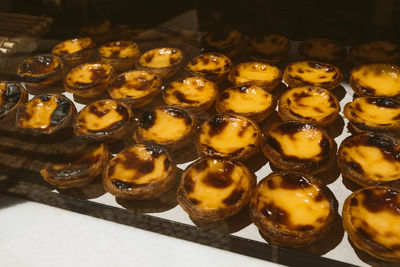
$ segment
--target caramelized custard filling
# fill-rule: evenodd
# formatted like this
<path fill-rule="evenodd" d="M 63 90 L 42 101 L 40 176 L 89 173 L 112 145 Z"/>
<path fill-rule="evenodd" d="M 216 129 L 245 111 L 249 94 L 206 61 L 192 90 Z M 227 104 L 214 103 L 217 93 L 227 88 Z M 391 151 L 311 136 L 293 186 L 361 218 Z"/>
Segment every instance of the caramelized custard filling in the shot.
<path fill-rule="evenodd" d="M 115 41 L 106 44 L 100 47 L 98 51 L 101 56 L 108 58 L 128 58 L 135 57 L 139 54 L 139 50 L 137 44 L 133 42 L 129 41 Z"/>
<path fill-rule="evenodd" d="M 18 67 L 17 73 L 21 76 L 38 76 L 48 74 L 60 70 L 61 66 L 61 63 L 59 58 L 50 54 L 44 54 L 42 55 L 38 55 L 25 59 Z"/>
<path fill-rule="evenodd" d="M 139 64 L 145 67 L 154 68 L 161 68 L 170 66 L 175 64 L 181 61 L 183 56 L 180 50 L 173 48 L 158 48 L 156 49 L 150 50 L 146 52 L 141 56 L 139 60 Z"/>
<path fill-rule="evenodd" d="M 234 70 L 234 79 L 236 83 L 245 83 L 251 81 L 257 80 L 258 81 L 262 81 L 271 82 L 277 79 L 281 75 L 281 71 L 277 67 L 267 64 L 259 62 L 248 62 L 244 63 L 241 63 L 236 66 Z"/>
<path fill-rule="evenodd" d="M 213 75 L 217 76 L 227 72 L 232 68 L 232 65 L 229 58 L 217 53 L 206 53 L 197 57 L 196 57 L 189 62 L 186 67 L 190 71 L 195 73 L 199 73 L 205 75 Z"/>
<path fill-rule="evenodd" d="M 57 54 L 72 54 L 77 52 L 91 47 L 95 45 L 89 37 L 83 37 L 85 38 L 80 38 L 69 40 L 63 41 L 65 42 L 60 43 L 53 48 L 52 53 Z"/>
<path fill-rule="evenodd" d="M 337 69 L 333 66 L 329 64 L 322 63 L 310 61 L 302 61 L 300 62 L 296 62 L 289 65 L 287 69 L 290 77 L 294 79 L 314 84 L 315 83 L 321 84 L 328 83 L 335 81 L 338 75 Z"/>
<path fill-rule="evenodd" d="M 109 64 L 93 63 L 85 63 L 74 68 L 67 74 L 66 79 L 66 84 L 72 87 L 83 87 L 100 82 L 106 79 L 111 74 L 112 68 Z"/>
<path fill-rule="evenodd" d="M 161 83 L 155 75 L 144 71 L 130 71 L 122 74 L 115 79 L 112 83 L 110 87 L 110 93 L 113 98 L 117 98 L 121 99 L 129 97 L 130 98 L 137 98 L 145 96 L 159 89 Z"/>

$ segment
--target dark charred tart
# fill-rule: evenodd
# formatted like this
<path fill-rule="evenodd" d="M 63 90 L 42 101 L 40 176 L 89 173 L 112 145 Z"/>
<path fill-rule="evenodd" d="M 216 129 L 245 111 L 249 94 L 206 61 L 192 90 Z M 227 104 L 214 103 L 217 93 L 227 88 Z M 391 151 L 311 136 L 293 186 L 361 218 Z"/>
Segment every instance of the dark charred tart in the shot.
<path fill-rule="evenodd" d="M 235 87 L 228 88 L 224 90 L 216 101 L 215 108 L 218 113 L 231 113 L 246 117 L 252 120 L 257 123 L 263 120 L 275 109 L 277 102 L 276 97 L 267 91 L 260 87 L 256 86 L 241 86 Z"/>
<path fill-rule="evenodd" d="M 101 143 L 91 143 L 93 144 L 86 145 L 80 156 L 73 160 L 61 163 L 46 163 L 40 173 L 44 180 L 51 184 L 56 186 L 61 189 L 76 187 L 80 187 L 90 183 L 91 181 L 102 173 L 104 167 L 108 160 L 110 155 L 106 145 Z"/>
<path fill-rule="evenodd" d="M 338 166 L 342 173 L 343 177 L 350 179 L 362 186 L 373 185 L 384 183 L 400 182 L 400 140 L 390 136 L 378 133 L 369 132 L 347 138 L 340 145 L 337 158 Z"/>
<path fill-rule="evenodd" d="M 29 57 L 22 61 L 17 68 L 17 74 L 20 80 L 24 82 L 28 87 L 37 88 L 44 88 L 53 85 L 62 79 L 62 71 L 63 69 L 60 57 L 50 54 L 42 54 Z"/>
<path fill-rule="evenodd" d="M 248 170 L 243 163 L 217 158 L 211 158 L 207 157 L 198 160 L 187 167 L 183 173 L 177 196 L 180 205 L 189 215 L 192 219 L 200 221 L 215 221 L 222 220 L 237 213 L 248 203 L 256 185 L 255 175 Z"/>
<path fill-rule="evenodd" d="M 274 166 L 280 169 L 288 171 L 299 171 L 310 174 L 321 172 L 330 168 L 335 159 L 337 146 L 333 138 L 328 135 L 325 130 L 315 124 L 295 121 L 290 121 L 274 125 L 264 136 L 265 139 L 262 148 L 263 153 Z"/>
<path fill-rule="evenodd" d="M 139 143 L 144 142 L 154 142 L 162 145 L 173 151 L 189 143 L 192 139 L 197 127 L 197 122 L 194 116 L 183 109 L 171 106 L 160 106 L 152 110 L 143 112 L 140 117 L 138 126 L 133 136 L 134 140 Z"/>
<path fill-rule="evenodd" d="M 278 113 L 283 121 L 295 120 L 298 121 L 306 121 L 315 123 L 324 127 L 332 123 L 337 119 L 340 109 L 339 103 L 335 95 L 329 91 L 320 87 L 310 86 L 304 86 L 302 87 L 292 88 L 281 95 L 278 106 Z"/>
<path fill-rule="evenodd" d="M 216 53 L 212 53 L 210 52 L 197 56 L 187 63 L 185 69 L 188 73 L 192 75 L 201 77 L 220 83 L 226 80 L 231 71 L 233 67 L 232 61 L 229 58 L 222 54 Z"/>
<path fill-rule="evenodd" d="M 127 199 L 153 199 L 158 197 L 168 190 L 171 186 L 176 176 L 176 164 L 166 149 L 158 144 L 137 144 L 126 148 L 110 160 L 103 172 L 103 184 L 106 191 L 120 198 Z"/>
<path fill-rule="evenodd" d="M 92 39 L 88 37 L 82 37 L 80 38 L 72 39 L 64 41 L 58 44 L 53 48 L 51 53 L 60 57 L 63 61 L 68 67 L 72 67 L 77 65 L 88 61 L 92 54 L 93 50 L 96 45 Z"/>
<path fill-rule="evenodd" d="M 391 42 L 387 41 L 375 41 L 371 42 L 353 46 L 350 50 L 350 61 L 355 65 L 363 64 L 368 63 L 393 63 L 395 64 L 399 62 L 400 58 L 400 51 L 399 46 Z"/>
<path fill-rule="evenodd" d="M 75 67 L 69 71 L 64 80 L 64 85 L 67 92 L 70 92 L 80 97 L 85 98 L 93 98 L 101 95 L 105 92 L 108 85 L 113 77 L 114 71 L 111 65 L 103 63 L 85 63 Z"/>
<path fill-rule="evenodd" d="M 361 96 L 376 96 L 393 97 L 399 99 L 400 97 L 400 67 L 396 65 L 390 64 L 382 64 L 377 63 L 373 64 L 366 64 L 357 66 L 351 70 L 350 77 L 350 84 L 355 93 Z"/>
<path fill-rule="evenodd" d="M 307 59 L 330 63 L 336 65 L 342 65 L 346 62 L 347 56 L 346 50 L 345 46 L 333 40 L 326 39 L 322 38 L 311 38 L 304 41 L 299 45 L 298 50 L 299 54 L 303 56 L 303 57 Z"/>
<path fill-rule="evenodd" d="M 160 48 L 156 48 L 148 51 L 141 55 L 139 59 L 136 63 L 136 69 L 141 70 L 147 71 L 156 75 L 161 79 L 167 79 L 172 76 L 177 72 L 181 65 L 183 60 L 184 55 L 182 51 L 176 48 L 171 48 L 164 47 Z"/>
<path fill-rule="evenodd" d="M 28 98 L 28 94 L 24 88 L 17 82 L 11 81 L 0 81 L 0 121 L 10 120 L 11 119 L 15 119 L 15 115 L 18 107 L 26 102 Z"/>
<path fill-rule="evenodd" d="M 116 71 L 121 71 L 126 70 L 133 66 L 139 57 L 140 52 L 138 47 L 136 43 L 132 41 L 126 40 L 117 41 L 109 42 L 103 45 L 97 50 L 97 54 L 101 62 L 111 65 Z"/>
<path fill-rule="evenodd" d="M 279 34 L 270 34 L 264 35 L 259 36 L 251 37 L 247 40 L 246 48 L 250 58 L 256 61 L 259 61 L 271 64 L 276 64 L 284 60 L 288 55 L 290 48 L 290 43 L 288 39 L 284 36 Z"/>
<path fill-rule="evenodd" d="M 383 260 L 395 262 L 400 262 L 400 234 L 399 230 L 400 220 L 400 190 L 382 186 L 369 186 L 361 189 L 353 193 L 345 200 L 342 213 L 343 225 L 351 240 L 358 248 L 375 257 Z"/>
<path fill-rule="evenodd" d="M 232 71 L 229 76 L 229 81 L 236 86 L 255 85 L 264 88 L 265 90 L 272 91 L 277 85 L 281 83 L 282 79 L 282 71 L 278 67 L 266 63 L 258 62 L 243 62 L 236 65 Z"/>
<path fill-rule="evenodd" d="M 197 153 L 201 156 L 207 156 L 224 158 L 234 160 L 246 160 L 257 151 L 258 152 L 261 135 L 259 128 L 254 122 L 247 118 L 242 116 L 227 113 L 225 114 L 217 114 L 212 117 L 201 125 L 196 144 Z"/>
<path fill-rule="evenodd" d="M 314 61 L 301 61 L 289 64 L 285 69 L 283 74 L 283 78 L 286 84 L 291 88 L 303 86 L 307 85 L 311 85 L 321 87 L 329 90 L 334 88 L 338 86 L 341 82 L 343 78 L 343 75 L 339 68 L 331 64 Z"/>
<path fill-rule="evenodd" d="M 343 114 L 349 121 L 353 129 L 357 132 L 363 132 L 370 131 L 383 132 L 396 135 L 400 133 L 400 102 L 390 98 L 380 97 L 360 97 L 351 102 L 347 103 L 344 107 Z"/>
<path fill-rule="evenodd" d="M 334 195 L 327 187 L 311 176 L 293 172 L 284 172 L 280 173 L 272 173 L 259 182 L 249 204 L 250 218 L 259 230 L 261 235 L 270 243 L 278 246 L 297 247 L 307 245 L 323 237 L 330 230 L 336 216 Z"/>
<path fill-rule="evenodd" d="M 76 116 L 76 108 L 72 101 L 65 96 L 60 94 L 45 94 L 41 95 L 37 95 L 29 101 L 19 106 L 16 116 L 16 126 L 25 129 L 32 131 L 33 133 L 50 135 L 60 131 L 66 127 L 71 125 Z"/>
<path fill-rule="evenodd" d="M 206 51 L 215 52 L 221 53 L 229 57 L 235 56 L 241 49 L 244 37 L 240 32 L 234 29 L 223 29 L 218 31 L 206 33 L 202 39 L 203 45 Z"/>
<path fill-rule="evenodd" d="M 86 106 L 79 112 L 73 125 L 75 134 L 79 136 L 84 136 L 95 139 L 110 142 L 117 140 L 127 133 L 130 129 L 132 119 L 133 115 L 131 109 L 124 103 L 117 100 L 108 99 L 96 101 Z"/>
<path fill-rule="evenodd" d="M 188 77 L 181 79 L 177 80 L 170 83 L 168 85 L 163 91 L 163 98 L 164 102 L 168 105 L 175 105 L 182 108 L 195 113 L 206 112 L 214 102 L 218 94 L 218 86 L 213 82 L 209 80 L 199 77 Z"/>
<path fill-rule="evenodd" d="M 146 71 L 132 70 L 121 74 L 113 81 L 107 89 L 109 94 L 112 98 L 121 100 L 130 104 L 135 108 L 144 106 L 149 103 L 160 93 L 162 81 L 156 75 Z"/>

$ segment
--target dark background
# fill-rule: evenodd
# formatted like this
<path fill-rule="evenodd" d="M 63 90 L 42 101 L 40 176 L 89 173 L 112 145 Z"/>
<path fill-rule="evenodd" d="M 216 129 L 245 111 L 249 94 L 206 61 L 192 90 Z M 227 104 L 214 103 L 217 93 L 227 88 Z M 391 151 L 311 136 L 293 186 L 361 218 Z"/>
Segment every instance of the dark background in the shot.
<path fill-rule="evenodd" d="M 389 40 L 400 44 L 400 0 L 373 0 L 357 1 L 335 0 L 326 1 L 304 0 L 282 0 L 278 1 L 266 0 L 234 0 L 228 1 L 206 0 L 190 0 L 186 1 L 170 0 L 166 1 L 144 0 L 131 1 L 127 0 L 2 0 L 0 4 L 0 11 L 14 12 L 38 15 L 44 14 L 54 19 L 51 30 L 48 34 L 49 37 L 66 37 L 75 35 L 84 26 L 99 24 L 107 18 L 114 24 L 128 25 L 134 28 L 150 28 L 191 9 L 196 9 L 201 31 L 207 31 L 223 27 L 233 27 L 248 35 L 274 32 L 283 34 L 294 40 L 302 40 L 309 37 L 324 37 L 350 44 L 375 40 Z"/>

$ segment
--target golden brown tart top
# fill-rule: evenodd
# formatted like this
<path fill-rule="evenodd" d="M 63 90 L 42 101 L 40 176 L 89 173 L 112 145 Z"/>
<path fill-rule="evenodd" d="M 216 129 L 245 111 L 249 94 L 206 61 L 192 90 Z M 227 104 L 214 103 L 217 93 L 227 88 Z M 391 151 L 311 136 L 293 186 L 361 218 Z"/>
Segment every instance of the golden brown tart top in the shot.
<path fill-rule="evenodd" d="M 221 220 L 233 215 L 242 209 L 248 202 L 255 186 L 255 176 L 242 163 L 230 161 L 224 159 L 210 158 L 202 158 L 193 163 L 184 171 L 178 191 L 178 202 L 187 213 L 194 219 L 208 221 L 212 221 Z"/>
<path fill-rule="evenodd" d="M 397 44 L 387 41 L 374 41 L 372 42 L 366 43 L 358 45 L 352 47 L 350 51 L 350 59 L 353 64 L 376 63 L 397 63 L 400 59 L 400 50 Z"/>
<path fill-rule="evenodd" d="M 288 39 L 284 36 L 279 34 L 271 34 L 267 35 L 263 35 L 254 37 L 250 37 L 247 42 L 247 49 L 251 58 L 255 60 L 258 60 L 272 64 L 275 64 L 283 60 L 287 55 L 290 49 L 290 43 Z"/>
<path fill-rule="evenodd" d="M 0 81 L 0 120 L 4 118 L 10 114 L 18 108 L 22 104 L 27 101 L 28 95 L 26 91 L 19 83 L 11 81 Z"/>
<path fill-rule="evenodd" d="M 102 82 L 110 77 L 112 73 L 112 68 L 109 64 L 99 63 L 85 63 L 74 68 L 68 73 L 65 79 L 65 83 L 69 88 L 78 89 L 84 89 L 86 88 Z"/>
<path fill-rule="evenodd" d="M 327 89 L 332 89 L 338 86 L 343 79 L 343 75 L 339 69 L 333 65 L 327 63 L 323 63 L 314 61 L 302 61 L 296 62 L 290 64 L 285 68 L 283 76 L 285 82 L 288 84 L 289 88 L 298 87 L 306 85 L 312 85 L 320 87 Z"/>
<path fill-rule="evenodd" d="M 205 53 L 194 58 L 186 64 L 186 70 L 193 75 L 198 76 L 212 80 L 212 81 L 221 82 L 228 76 L 232 69 L 232 61 L 227 57 L 221 54 L 217 53 Z"/>
<path fill-rule="evenodd" d="M 284 172 L 282 173 L 273 173 L 268 176 L 259 182 L 250 202 L 250 217 L 259 229 L 262 234 L 273 244 L 296 247 L 308 244 L 322 237 L 330 228 L 335 217 L 334 197 L 327 187 L 323 185 L 313 177 L 294 172 Z"/>
<path fill-rule="evenodd" d="M 298 50 L 300 54 L 306 58 L 319 61 L 326 62 L 334 64 L 341 64 L 345 63 L 346 57 L 346 48 L 341 44 L 333 40 L 326 39 L 322 38 L 312 38 L 306 40 L 299 45 Z"/>
<path fill-rule="evenodd" d="M 302 120 L 316 123 L 320 125 L 325 126 L 333 122 L 337 118 L 340 108 L 339 103 L 335 95 L 334 95 L 329 91 L 320 87 L 308 86 L 304 86 L 291 89 L 282 94 L 278 105 L 279 109 L 278 113 L 283 120 Z"/>
<path fill-rule="evenodd" d="M 398 230 L 400 222 L 400 193 L 398 189 L 380 186 L 369 186 L 361 189 L 351 194 L 345 201 L 343 208 L 343 225 L 350 238 L 357 247 L 371 255 L 378 258 L 389 261 L 400 262 L 400 234 Z"/>
<path fill-rule="evenodd" d="M 400 95 L 400 69 L 397 65 L 389 64 L 380 64 L 377 63 L 373 64 L 368 64 L 360 65 L 352 69 L 350 76 L 350 84 L 353 89 L 358 95 L 365 96 L 374 96 L 397 97 Z"/>
<path fill-rule="evenodd" d="M 182 61 L 183 57 L 183 56 L 182 52 L 178 49 L 174 48 L 156 48 L 151 50 L 150 50 L 141 55 L 138 62 L 141 66 L 151 68 L 164 68 L 172 66 L 178 64 Z"/>
<path fill-rule="evenodd" d="M 342 171 L 343 176 L 352 180 L 363 186 L 395 181 L 400 179 L 400 159 L 398 158 L 400 154 L 400 140 L 386 135 L 370 132 L 351 137 L 346 139 L 342 142 L 338 152 L 338 166 Z"/>
<path fill-rule="evenodd" d="M 25 82 L 39 82 L 47 79 L 52 76 L 59 74 L 62 70 L 62 64 L 60 58 L 54 55 L 50 54 L 41 54 L 27 58 L 18 65 L 17 72 L 18 76 L 22 78 Z"/>
<path fill-rule="evenodd" d="M 87 37 L 81 37 L 83 38 L 79 38 L 67 40 L 56 45 L 52 50 L 52 54 L 60 55 L 73 54 L 79 52 L 83 50 L 91 49 L 95 47 L 95 43 L 93 42 L 91 38 Z"/>
<path fill-rule="evenodd" d="M 248 118 L 237 115 L 229 114 L 217 114 L 201 125 L 198 140 L 198 151 L 200 155 L 226 158 L 238 160 L 243 160 L 255 153 L 259 145 L 261 135 L 258 126 Z"/>
<path fill-rule="evenodd" d="M 107 43 L 103 45 L 98 49 L 98 53 L 101 57 L 110 58 L 130 58 L 134 61 L 139 55 L 139 49 L 136 43 L 132 41 L 120 40 L 122 41 L 114 41 Z"/>

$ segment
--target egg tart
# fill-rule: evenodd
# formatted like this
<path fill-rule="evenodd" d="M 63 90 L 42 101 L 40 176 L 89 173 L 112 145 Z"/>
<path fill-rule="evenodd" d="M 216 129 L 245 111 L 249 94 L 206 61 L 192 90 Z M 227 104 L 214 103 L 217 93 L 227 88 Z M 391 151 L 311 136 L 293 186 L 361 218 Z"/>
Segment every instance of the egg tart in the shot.
<path fill-rule="evenodd" d="M 241 49 L 244 37 L 240 32 L 234 29 L 223 29 L 218 31 L 206 33 L 202 39 L 203 45 L 206 51 L 215 52 L 221 53 L 229 57 L 235 56 Z"/>
<path fill-rule="evenodd" d="M 139 57 L 140 52 L 138 47 L 136 43 L 132 41 L 124 40 L 120 40 L 122 41 L 117 41 L 109 42 L 101 46 L 97 51 L 98 56 L 101 62 L 111 65 L 116 71 L 121 71 L 126 70 L 133 66 Z"/>
<path fill-rule="evenodd" d="M 141 70 L 147 71 L 156 75 L 161 79 L 166 79 L 172 76 L 177 72 L 181 65 L 183 60 L 184 55 L 182 51 L 176 48 L 171 48 L 164 47 L 160 48 L 156 48 L 148 51 L 141 55 L 139 59 L 136 63 L 136 69 Z"/>
<path fill-rule="evenodd" d="M 382 97 L 360 97 L 351 102 L 347 103 L 344 107 L 343 114 L 349 121 L 350 126 L 357 132 L 373 131 L 380 132 L 385 132 L 389 134 L 398 134 L 400 131 L 400 102 L 393 99 Z"/>
<path fill-rule="evenodd" d="M 256 184 L 255 175 L 248 170 L 243 163 L 217 158 L 210 158 L 209 157 L 199 159 L 187 167 L 183 173 L 177 196 L 180 205 L 189 215 L 193 220 L 204 221 L 215 221 L 222 220 L 237 213 L 248 203 Z"/>
<path fill-rule="evenodd" d="M 10 120 L 10 119 L 14 120 L 16 112 L 19 106 L 25 103 L 28 98 L 28 94 L 24 88 L 17 82 L 11 81 L 0 81 L 0 121 Z"/>
<path fill-rule="evenodd" d="M 339 169 L 341 170 L 343 177 L 351 180 L 363 186 L 372 185 L 376 185 L 382 183 L 400 182 L 400 161 L 399 157 L 400 153 L 400 140 L 384 134 L 370 132 L 350 137 L 344 140 L 339 147 L 337 160 Z"/>
<path fill-rule="evenodd" d="M 358 190 L 352 194 L 345 200 L 342 213 L 343 226 L 354 245 L 361 250 L 377 258 L 387 261 L 400 262 L 400 234 L 399 230 L 400 220 L 400 190 L 383 186 L 370 186 Z"/>
<path fill-rule="evenodd" d="M 72 93 L 77 96 L 84 98 L 93 98 L 101 95 L 105 92 L 108 85 L 112 79 L 114 72 L 112 66 L 108 64 L 102 63 L 86 63 L 77 66 L 70 70 L 66 76 L 64 80 L 64 84 L 66 91 Z"/>
<path fill-rule="evenodd" d="M 275 96 L 260 87 L 256 86 L 240 86 L 238 87 L 234 87 L 228 88 L 224 90 L 216 101 L 215 108 L 218 113 L 231 113 L 246 117 L 256 122 L 260 122 L 264 120 L 271 112 L 275 110 L 276 105 L 277 101 Z"/>
<path fill-rule="evenodd" d="M 345 46 L 333 40 L 326 39 L 322 38 L 311 38 L 302 42 L 298 47 L 298 51 L 300 55 L 307 59 L 318 61 L 325 62 L 336 65 L 342 65 L 346 62 L 347 54 Z"/>
<path fill-rule="evenodd" d="M 185 68 L 187 72 L 191 75 L 202 77 L 211 80 L 215 82 L 220 83 L 226 80 L 233 67 L 232 61 L 227 57 L 221 54 L 217 53 L 213 53 L 209 52 L 211 53 L 206 53 L 198 56 L 194 58 L 188 62 Z"/>
<path fill-rule="evenodd" d="M 312 176 L 294 172 L 284 172 L 280 173 L 272 173 L 259 182 L 250 201 L 249 207 L 251 220 L 257 227 L 262 235 L 269 243 L 280 246 L 293 247 L 300 247 L 311 243 L 321 238 L 330 230 L 336 216 L 334 195 L 328 188 Z"/>
<path fill-rule="evenodd" d="M 81 64 L 88 61 L 92 54 L 93 50 L 96 45 L 93 40 L 89 37 L 82 37 L 80 38 L 72 39 L 64 41 L 58 44 L 52 49 L 51 53 L 60 57 L 66 65 L 66 66 L 71 67 Z"/>
<path fill-rule="evenodd" d="M 265 35 L 250 37 L 247 41 L 246 47 L 250 58 L 256 61 L 259 61 L 271 64 L 276 64 L 284 60 L 288 55 L 290 48 L 290 43 L 288 39 L 284 36 L 279 34 L 269 34 Z"/>
<path fill-rule="evenodd" d="M 278 113 L 283 121 L 295 120 L 312 122 L 324 127 L 332 123 L 337 119 L 340 109 L 339 103 L 335 95 L 329 91 L 320 87 L 310 86 L 301 86 L 303 87 L 292 88 L 281 95 L 278 106 Z"/>
<path fill-rule="evenodd" d="M 200 156 L 207 156 L 224 158 L 234 160 L 246 160 L 258 150 L 261 136 L 260 130 L 256 124 L 248 118 L 232 114 L 216 114 L 200 126 L 199 134 L 197 138 L 196 147 L 197 151 Z"/>
<path fill-rule="evenodd" d="M 399 98 L 400 96 L 400 69 L 397 65 L 389 64 L 382 64 L 376 63 L 374 64 L 368 64 L 360 65 L 352 69 L 350 76 L 350 84 L 355 93 L 360 96 L 379 96 Z"/>
<path fill-rule="evenodd" d="M 60 94 L 45 94 L 41 95 L 37 95 L 29 101 L 19 106 L 16 116 L 16 126 L 20 128 L 26 129 L 38 134 L 45 134 L 47 135 L 59 132 L 66 127 L 71 125 L 71 122 L 76 118 L 76 108 L 72 101 L 65 96 Z"/>
<path fill-rule="evenodd" d="M 106 163 L 109 158 L 109 153 L 106 145 L 101 143 L 92 143 L 84 146 L 79 156 L 66 162 L 50 163 L 46 163 L 40 173 L 44 180 L 53 185 L 61 189 L 76 187 L 80 187 L 90 183 L 95 178 L 101 174 Z"/>
<path fill-rule="evenodd" d="M 288 171 L 300 171 L 304 173 L 312 174 L 324 171 L 329 169 L 335 160 L 337 146 L 333 138 L 328 135 L 325 130 L 312 123 L 294 121 L 290 121 L 274 125 L 265 135 L 265 139 L 262 148 L 263 153 L 274 166 L 280 169 Z"/>
<path fill-rule="evenodd" d="M 158 77 L 158 76 L 149 72 L 137 70 L 133 70 L 121 74 L 113 81 L 107 89 L 109 94 L 112 98 L 121 100 L 130 104 L 135 108 L 144 106 L 153 101 L 156 96 L 160 93 L 162 81 Z"/>
<path fill-rule="evenodd" d="M 282 71 L 277 67 L 266 63 L 258 62 L 243 62 L 245 63 L 240 63 L 234 67 L 233 71 L 230 73 L 229 80 L 232 83 L 236 86 L 255 85 L 264 88 L 265 90 L 272 91 L 277 85 L 281 83 L 282 79 Z"/>
<path fill-rule="evenodd" d="M 190 142 L 196 130 L 197 124 L 196 118 L 183 109 L 171 106 L 160 106 L 152 110 L 143 112 L 140 117 L 139 121 L 139 125 L 133 136 L 134 140 L 139 143 L 144 142 L 154 142 L 162 145 L 173 151 L 184 146 Z"/>
<path fill-rule="evenodd" d="M 106 99 L 96 101 L 86 106 L 79 112 L 73 125 L 75 134 L 79 136 L 84 136 L 102 141 L 113 142 L 125 135 L 130 129 L 130 122 L 132 121 L 133 115 L 131 109 L 124 103 L 118 100 Z"/>
<path fill-rule="evenodd" d="M 399 46 L 391 42 L 387 41 L 373 41 L 371 42 L 353 46 L 350 50 L 350 61 L 355 65 L 363 64 L 368 63 L 398 63 L 400 59 L 400 50 Z"/>
<path fill-rule="evenodd" d="M 53 85 L 62 79 L 62 73 L 63 69 L 60 57 L 50 54 L 41 54 L 26 58 L 20 63 L 17 69 L 17 74 L 20 80 L 23 81 L 28 88 L 45 88 L 49 86 Z"/>
<path fill-rule="evenodd" d="M 177 169 L 176 164 L 171 157 L 169 152 L 163 147 L 157 144 L 137 144 L 126 148 L 110 160 L 103 172 L 103 184 L 106 191 L 120 198 L 127 199 L 153 199 L 158 197 L 168 190 L 172 185 L 175 178 Z"/>
<path fill-rule="evenodd" d="M 329 90 L 334 88 L 338 86 L 342 81 L 343 75 L 339 68 L 331 64 L 313 61 L 301 61 L 289 64 L 285 69 L 283 74 L 283 78 L 285 82 L 288 86 L 290 88 L 298 87 L 307 85 L 311 85 L 321 87 Z"/>
<path fill-rule="evenodd" d="M 206 112 L 214 102 L 217 96 L 218 92 L 218 86 L 213 82 L 209 80 L 199 77 L 188 77 L 171 82 L 163 91 L 163 98 L 164 102 L 168 105 L 175 105 L 182 108 L 195 113 Z"/>

